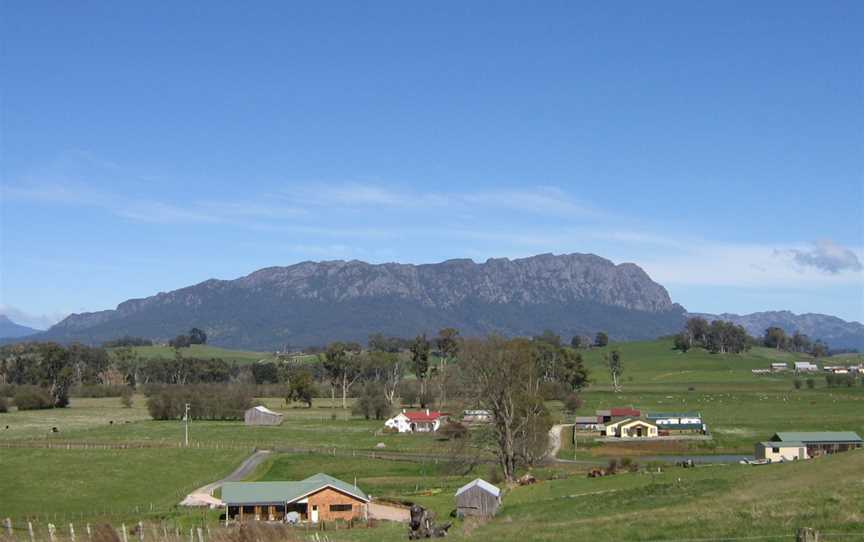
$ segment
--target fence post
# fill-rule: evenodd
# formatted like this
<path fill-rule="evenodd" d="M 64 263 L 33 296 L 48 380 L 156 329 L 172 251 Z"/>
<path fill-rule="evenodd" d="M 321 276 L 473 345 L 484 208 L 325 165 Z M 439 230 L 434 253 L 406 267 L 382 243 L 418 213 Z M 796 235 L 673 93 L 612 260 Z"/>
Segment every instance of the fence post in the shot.
<path fill-rule="evenodd" d="M 121 535 L 123 542 L 128 542 L 127 531 L 125 524 L 126 523 L 121 523 Z"/>
<path fill-rule="evenodd" d="M 76 538 L 73 524 L 69 522 L 69 528 L 70 538 L 71 542 L 75 542 Z"/>
<path fill-rule="evenodd" d="M 799 528 L 796 535 L 796 542 L 819 542 L 819 532 L 811 528 L 804 527 L 806 528 Z"/>
<path fill-rule="evenodd" d="M 35 542 L 34 532 L 32 522 L 28 521 L 28 530 L 30 542 Z"/>
<path fill-rule="evenodd" d="M 50 542 L 55 542 L 55 528 L 54 524 L 50 523 L 48 523 L 48 530 L 49 538 Z"/>
<path fill-rule="evenodd" d="M 86 529 L 88 540 L 88 542 L 92 542 L 92 532 L 91 527 L 89 523 L 86 524 Z"/>
<path fill-rule="evenodd" d="M 140 542 L 144 542 L 144 537 L 145 537 L 144 533 L 144 529 L 143 522 L 139 520 L 138 525 L 138 537 Z"/>
<path fill-rule="evenodd" d="M 203 532 L 201 528 L 197 528 L 198 542 L 204 542 Z"/>
<path fill-rule="evenodd" d="M 7 517 L 4 522 L 6 527 L 7 532 L 10 537 L 13 535 L 13 528 L 11 518 Z"/>

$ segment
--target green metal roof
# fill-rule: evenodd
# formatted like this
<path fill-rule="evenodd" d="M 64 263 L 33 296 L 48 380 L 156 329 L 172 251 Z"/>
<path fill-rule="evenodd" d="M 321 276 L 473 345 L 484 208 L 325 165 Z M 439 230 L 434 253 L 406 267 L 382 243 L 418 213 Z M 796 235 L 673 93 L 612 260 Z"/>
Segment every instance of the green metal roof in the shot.
<path fill-rule="evenodd" d="M 245 482 L 228 482 L 223 485 L 222 492 L 222 500 L 227 504 L 276 504 L 293 502 L 328 486 L 368 502 L 369 498 L 363 491 L 352 485 L 322 473 L 319 473 L 301 481 Z"/>
<path fill-rule="evenodd" d="M 790 442 L 784 441 L 780 442 L 776 441 L 767 441 L 759 443 L 759 444 L 767 448 L 794 447 L 806 447 L 805 443 L 799 442 Z"/>
<path fill-rule="evenodd" d="M 771 439 L 772 441 L 814 443 L 832 443 L 836 442 L 845 443 L 860 443 L 864 442 L 858 434 L 852 431 L 841 431 L 837 432 L 777 432 Z"/>

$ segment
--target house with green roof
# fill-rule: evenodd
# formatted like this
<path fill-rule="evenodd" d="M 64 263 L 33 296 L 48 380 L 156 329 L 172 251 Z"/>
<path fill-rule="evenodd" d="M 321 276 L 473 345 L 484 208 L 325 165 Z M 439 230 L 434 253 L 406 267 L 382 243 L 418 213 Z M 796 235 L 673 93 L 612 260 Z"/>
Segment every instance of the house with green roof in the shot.
<path fill-rule="evenodd" d="M 370 497 L 356 486 L 322 473 L 319 473 L 300 481 L 248 482 L 227 482 L 222 488 L 222 499 L 226 508 L 226 521 L 301 521 L 315 523 L 323 521 L 367 519 Z"/>

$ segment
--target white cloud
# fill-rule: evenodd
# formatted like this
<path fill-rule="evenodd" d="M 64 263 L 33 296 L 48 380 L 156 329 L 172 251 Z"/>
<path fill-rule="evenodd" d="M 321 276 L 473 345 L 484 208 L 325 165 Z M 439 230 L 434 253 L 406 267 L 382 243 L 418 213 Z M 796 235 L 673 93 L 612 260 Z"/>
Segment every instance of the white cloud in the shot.
<path fill-rule="evenodd" d="M 67 314 L 61 313 L 37 314 L 32 314 L 10 305 L 0 304 L 0 313 L 6 316 L 15 323 L 41 330 L 47 329 L 67 316 Z"/>
<path fill-rule="evenodd" d="M 789 252 L 796 263 L 803 267 L 811 267 L 834 275 L 847 270 L 854 271 L 862 271 L 861 259 L 851 250 L 837 244 L 830 240 L 821 240 L 814 243 L 812 247 L 806 250 L 790 249 Z"/>

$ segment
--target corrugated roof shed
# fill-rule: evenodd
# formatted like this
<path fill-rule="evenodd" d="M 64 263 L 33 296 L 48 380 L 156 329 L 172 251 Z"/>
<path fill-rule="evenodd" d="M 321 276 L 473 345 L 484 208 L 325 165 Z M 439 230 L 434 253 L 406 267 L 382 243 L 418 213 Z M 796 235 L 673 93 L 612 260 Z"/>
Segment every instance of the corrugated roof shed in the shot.
<path fill-rule="evenodd" d="M 817 443 L 863 443 L 862 438 L 856 433 L 852 431 L 841 431 L 837 432 L 777 432 L 771 439 L 771 441 L 790 442 Z"/>
<path fill-rule="evenodd" d="M 493 495 L 497 497 L 500 496 L 500 489 L 490 483 L 478 478 L 459 488 L 455 494 L 457 496 L 474 487 L 479 487 Z"/>

